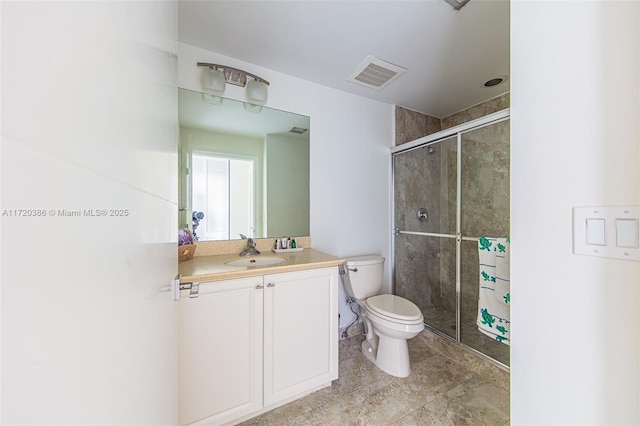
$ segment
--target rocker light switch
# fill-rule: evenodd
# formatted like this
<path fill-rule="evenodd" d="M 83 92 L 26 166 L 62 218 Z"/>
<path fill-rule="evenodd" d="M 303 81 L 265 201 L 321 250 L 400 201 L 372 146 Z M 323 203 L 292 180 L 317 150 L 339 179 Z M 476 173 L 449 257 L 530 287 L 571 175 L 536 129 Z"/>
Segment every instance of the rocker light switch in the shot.
<path fill-rule="evenodd" d="M 587 206 L 587 207 L 573 207 L 573 250 L 574 254 L 640 262 L 640 206 Z"/>
<path fill-rule="evenodd" d="M 616 244 L 618 247 L 631 248 L 638 248 L 638 219 L 622 219 L 616 218 Z"/>
<path fill-rule="evenodd" d="M 605 232 L 605 219 L 586 219 L 586 240 L 587 244 L 592 245 L 598 245 L 602 246 L 606 245 Z"/>

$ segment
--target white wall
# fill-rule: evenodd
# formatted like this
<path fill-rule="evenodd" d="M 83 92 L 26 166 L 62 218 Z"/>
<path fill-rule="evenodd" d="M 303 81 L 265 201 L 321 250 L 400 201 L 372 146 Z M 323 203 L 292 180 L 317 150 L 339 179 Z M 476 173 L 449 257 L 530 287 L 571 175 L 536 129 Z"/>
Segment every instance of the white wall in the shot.
<path fill-rule="evenodd" d="M 177 5 L 163 2 L 1 2 L 2 71 L 1 221 L 2 335 L 2 424 L 173 424 L 177 422 L 176 304 L 162 291 L 177 272 L 176 244 L 177 196 L 177 124 L 174 64 L 176 51 Z M 107 216 L 60 216 L 59 210 L 107 210 Z M 16 209 L 35 209 L 46 214 L 41 216 L 16 216 Z M 111 210 L 120 210 L 124 216 L 111 216 Z"/>
<path fill-rule="evenodd" d="M 309 187 L 309 177 L 306 171 L 310 169 L 309 156 L 310 146 L 306 139 L 293 136 L 278 134 L 267 134 L 265 140 L 266 180 L 265 190 L 266 194 L 266 202 L 267 233 L 262 235 L 297 237 L 309 235 L 310 200 Z"/>
<path fill-rule="evenodd" d="M 512 423 L 537 425 L 639 424 L 639 314 L 640 263 L 572 255 L 572 207 L 598 205 L 640 205 L 640 133 L 639 129 L 640 105 L 640 15 L 638 2 L 547 2 L 513 1 L 511 5 L 511 72 L 512 280 L 513 284 L 511 367 Z"/>
<path fill-rule="evenodd" d="M 200 91 L 200 71 L 197 62 L 212 62 L 236 67 L 255 74 L 270 82 L 267 106 L 310 116 L 310 196 L 311 200 L 310 225 L 313 248 L 338 256 L 349 256 L 363 254 L 382 254 L 387 260 L 385 267 L 384 291 L 388 292 L 390 285 L 390 196 L 389 191 L 390 169 L 390 149 L 394 141 L 393 118 L 393 106 L 352 95 L 191 46 L 180 43 L 178 59 L 178 87 Z M 244 89 L 228 85 L 224 97 L 244 100 Z M 341 305 L 341 324 L 353 315 Z"/>

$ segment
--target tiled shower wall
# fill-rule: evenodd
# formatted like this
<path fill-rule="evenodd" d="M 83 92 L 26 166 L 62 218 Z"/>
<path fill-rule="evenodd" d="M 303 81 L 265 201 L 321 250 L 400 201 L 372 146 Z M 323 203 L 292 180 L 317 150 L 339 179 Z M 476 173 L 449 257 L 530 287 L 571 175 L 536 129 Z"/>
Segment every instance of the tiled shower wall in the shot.
<path fill-rule="evenodd" d="M 510 93 L 505 93 L 482 103 L 442 118 L 439 118 L 396 106 L 395 111 L 395 146 L 418 139 L 422 137 L 469 121 L 510 107 Z"/>

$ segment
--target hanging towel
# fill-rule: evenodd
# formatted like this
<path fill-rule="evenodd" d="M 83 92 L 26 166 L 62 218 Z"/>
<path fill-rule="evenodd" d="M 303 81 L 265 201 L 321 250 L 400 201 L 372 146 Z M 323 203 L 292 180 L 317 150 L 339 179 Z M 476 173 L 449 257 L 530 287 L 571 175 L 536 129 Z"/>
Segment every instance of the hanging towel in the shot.
<path fill-rule="evenodd" d="M 498 301 L 505 304 L 510 304 L 510 242 L 509 238 L 497 238 L 496 247 L 496 270 L 495 275 L 496 279 L 495 284 L 495 296 Z"/>
<path fill-rule="evenodd" d="M 478 241 L 479 267 L 479 291 L 477 324 L 479 331 L 492 338 L 510 346 L 510 294 L 507 303 L 501 292 L 505 290 L 505 275 L 500 275 L 499 294 L 496 296 L 496 285 L 498 273 L 505 274 L 508 270 L 508 252 L 507 239 L 501 239 L 485 237 L 480 237 Z M 498 262 L 498 253 L 500 253 L 500 259 Z M 508 287 L 508 274 L 506 283 Z"/>

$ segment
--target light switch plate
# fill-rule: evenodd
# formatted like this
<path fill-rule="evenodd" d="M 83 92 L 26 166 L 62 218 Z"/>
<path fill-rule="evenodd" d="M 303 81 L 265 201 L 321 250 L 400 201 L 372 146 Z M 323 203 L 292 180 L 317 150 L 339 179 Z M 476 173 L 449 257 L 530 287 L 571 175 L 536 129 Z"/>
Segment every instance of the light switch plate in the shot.
<path fill-rule="evenodd" d="M 596 206 L 592 207 L 573 207 L 573 250 L 574 254 L 636 261 L 640 261 L 639 235 L 640 221 L 640 206 L 623 206 L 619 207 L 603 206 Z"/>

